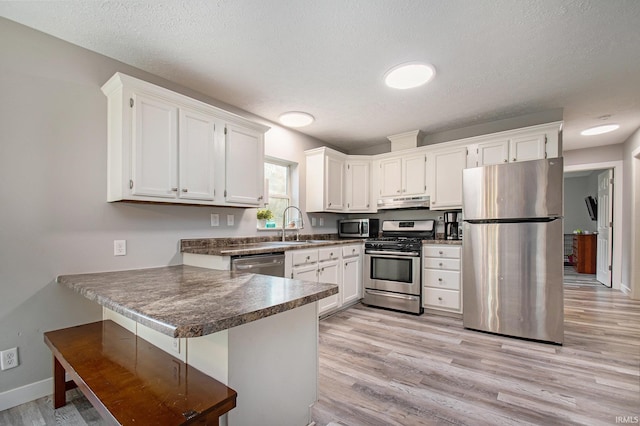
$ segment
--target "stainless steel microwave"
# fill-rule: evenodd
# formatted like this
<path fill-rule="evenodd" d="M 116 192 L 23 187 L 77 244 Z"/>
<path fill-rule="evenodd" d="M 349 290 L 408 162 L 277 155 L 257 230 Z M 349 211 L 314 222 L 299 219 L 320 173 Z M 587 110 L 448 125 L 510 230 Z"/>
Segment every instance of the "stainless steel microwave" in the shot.
<path fill-rule="evenodd" d="M 338 221 L 338 233 L 341 238 L 369 238 L 378 237 L 380 220 L 378 219 L 345 219 Z"/>

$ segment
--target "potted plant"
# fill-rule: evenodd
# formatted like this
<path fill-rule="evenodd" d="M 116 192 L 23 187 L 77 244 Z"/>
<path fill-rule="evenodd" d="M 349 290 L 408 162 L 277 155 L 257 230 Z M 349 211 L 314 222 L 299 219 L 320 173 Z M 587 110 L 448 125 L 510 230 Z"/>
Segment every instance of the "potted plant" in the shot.
<path fill-rule="evenodd" d="M 273 213 L 268 209 L 258 209 L 257 212 L 257 217 L 259 225 L 260 228 L 264 228 L 266 227 L 266 223 L 267 221 L 272 219 L 273 217 Z"/>

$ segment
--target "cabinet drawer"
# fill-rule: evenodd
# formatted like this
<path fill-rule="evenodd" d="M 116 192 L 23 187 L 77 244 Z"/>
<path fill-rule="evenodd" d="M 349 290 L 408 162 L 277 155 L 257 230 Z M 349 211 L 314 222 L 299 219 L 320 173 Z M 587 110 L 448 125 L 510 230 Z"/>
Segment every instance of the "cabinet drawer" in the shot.
<path fill-rule="evenodd" d="M 423 285 L 429 287 L 456 290 L 460 290 L 460 272 L 456 271 L 424 269 Z"/>
<path fill-rule="evenodd" d="M 314 250 L 310 251 L 294 251 L 292 255 L 292 262 L 293 266 L 301 265 L 305 265 L 315 263 L 318 261 L 318 251 Z"/>
<path fill-rule="evenodd" d="M 335 247 L 331 247 L 318 249 L 318 261 L 320 261 L 335 260 L 339 258 L 341 253 L 341 247 L 337 246 L 333 246 Z"/>
<path fill-rule="evenodd" d="M 457 246 L 438 246 L 425 245 L 423 248 L 423 257 L 449 258 L 460 258 L 461 247 Z"/>
<path fill-rule="evenodd" d="M 423 296 L 424 300 L 424 306 L 427 307 L 443 308 L 456 310 L 460 309 L 460 291 L 441 289 L 436 289 L 425 287 Z"/>
<path fill-rule="evenodd" d="M 349 245 L 351 246 L 346 246 L 342 247 L 342 254 L 343 258 L 350 257 L 358 256 L 360 253 L 360 246 L 356 245 Z"/>
<path fill-rule="evenodd" d="M 423 258 L 423 267 L 430 269 L 438 269 L 451 270 L 460 271 L 460 259 L 435 258 Z"/>

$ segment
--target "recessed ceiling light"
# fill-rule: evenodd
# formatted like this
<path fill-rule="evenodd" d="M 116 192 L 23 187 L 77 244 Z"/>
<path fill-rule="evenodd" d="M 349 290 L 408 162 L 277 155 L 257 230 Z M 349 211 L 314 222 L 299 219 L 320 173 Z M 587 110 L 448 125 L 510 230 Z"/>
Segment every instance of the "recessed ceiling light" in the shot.
<path fill-rule="evenodd" d="M 279 118 L 280 123 L 286 126 L 291 127 L 303 127 L 309 125 L 315 121 L 314 117 L 308 113 L 296 111 L 290 111 L 292 112 L 287 112 L 280 115 Z"/>
<path fill-rule="evenodd" d="M 617 130 L 620 126 L 617 124 L 609 124 L 605 125 L 601 125 L 589 128 L 581 132 L 581 135 L 587 136 L 603 134 Z"/>
<path fill-rule="evenodd" d="M 402 89 L 406 89 L 418 87 L 427 83 L 435 76 L 435 69 L 431 64 L 417 63 L 406 63 L 397 66 L 388 71 L 385 75 L 385 84 L 391 88 Z"/>

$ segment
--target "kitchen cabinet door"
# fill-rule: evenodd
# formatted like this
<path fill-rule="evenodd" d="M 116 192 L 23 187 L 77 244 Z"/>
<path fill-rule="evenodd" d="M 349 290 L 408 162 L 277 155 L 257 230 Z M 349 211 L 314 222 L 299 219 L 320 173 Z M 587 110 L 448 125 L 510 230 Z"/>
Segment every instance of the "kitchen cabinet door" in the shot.
<path fill-rule="evenodd" d="M 186 108 L 180 108 L 179 155 L 179 189 L 178 196 L 183 199 L 214 201 L 214 177 L 215 163 L 214 146 L 215 118 Z"/>
<path fill-rule="evenodd" d="M 318 264 L 318 282 L 325 283 L 335 284 L 339 286 L 339 292 L 336 294 L 320 300 L 318 301 L 319 314 L 322 314 L 337 308 L 341 306 L 342 294 L 340 268 L 340 261 L 337 260 L 333 261 L 322 262 Z"/>
<path fill-rule="evenodd" d="M 325 196 L 326 202 L 326 211 L 341 211 L 344 207 L 344 162 L 342 159 L 329 155 L 327 155 L 325 160 L 326 164 L 325 168 L 326 172 L 325 178 L 326 182 L 325 187 L 326 192 Z"/>
<path fill-rule="evenodd" d="M 467 150 L 465 146 L 460 148 L 433 152 L 432 154 L 433 160 L 431 170 L 431 186 L 432 190 L 431 195 L 431 208 L 436 210 L 439 209 L 449 209 L 453 208 L 458 209 L 462 207 L 462 171 L 466 165 Z"/>
<path fill-rule="evenodd" d="M 546 134 L 542 133 L 543 134 L 535 134 L 528 136 L 513 137 L 509 141 L 510 162 L 516 162 L 547 158 L 546 157 L 546 145 L 547 139 Z"/>
<path fill-rule="evenodd" d="M 417 155 L 407 156 L 402 158 L 402 195 L 424 195 L 427 189 L 426 184 L 426 154 L 419 154 Z"/>
<path fill-rule="evenodd" d="M 227 124 L 225 128 L 225 200 L 230 203 L 253 206 L 260 206 L 263 199 L 264 187 L 264 147 L 263 134 L 254 130 L 234 125 Z"/>
<path fill-rule="evenodd" d="M 362 260 L 360 255 L 355 257 L 347 258 L 343 260 L 343 283 L 342 287 L 343 297 L 343 304 L 353 303 L 362 297 L 362 279 L 361 275 L 362 265 Z"/>
<path fill-rule="evenodd" d="M 178 155 L 178 108 L 172 104 L 151 96 L 134 93 L 131 98 L 132 118 L 132 178 L 129 184 L 132 195 L 141 196 L 150 196 L 164 198 L 176 198 L 178 189 L 177 159 Z"/>
<path fill-rule="evenodd" d="M 291 277 L 293 279 L 303 280 L 307 281 L 318 282 L 318 268 L 315 264 L 306 266 L 292 268 Z"/>
<path fill-rule="evenodd" d="M 380 161 L 380 177 L 379 181 L 380 195 L 382 197 L 396 197 L 401 195 L 402 191 L 402 161 L 400 157 L 385 159 Z"/>
<path fill-rule="evenodd" d="M 346 199 L 346 210 L 351 212 L 362 211 L 371 211 L 370 194 L 370 161 L 347 161 L 346 166 L 346 189 L 345 193 Z"/>
<path fill-rule="evenodd" d="M 500 139 L 493 141 L 479 143 L 476 150 L 477 154 L 477 166 L 491 165 L 505 163 L 509 162 L 509 139 Z"/>

